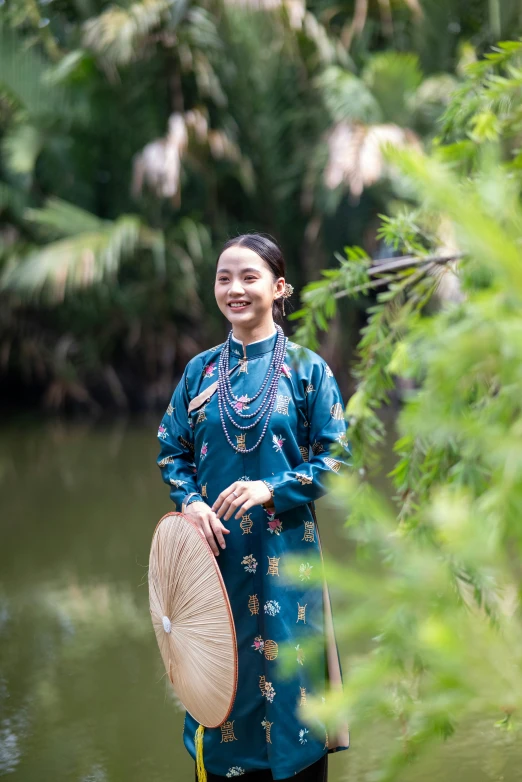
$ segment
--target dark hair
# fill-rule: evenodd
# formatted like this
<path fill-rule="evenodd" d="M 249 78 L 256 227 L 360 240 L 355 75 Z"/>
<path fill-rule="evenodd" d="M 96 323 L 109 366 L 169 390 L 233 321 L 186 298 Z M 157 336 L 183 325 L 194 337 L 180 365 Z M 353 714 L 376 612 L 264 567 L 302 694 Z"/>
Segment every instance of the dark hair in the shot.
<path fill-rule="evenodd" d="M 252 250 L 262 258 L 268 266 L 274 277 L 274 281 L 280 277 L 285 277 L 286 268 L 283 254 L 281 249 L 274 238 L 267 234 L 253 233 L 249 233 L 239 235 L 228 240 L 223 246 L 216 262 L 216 267 L 222 253 L 227 249 L 234 246 L 242 246 Z M 272 307 L 272 312 L 274 320 L 283 322 L 283 298 L 281 297 L 274 300 Z"/>

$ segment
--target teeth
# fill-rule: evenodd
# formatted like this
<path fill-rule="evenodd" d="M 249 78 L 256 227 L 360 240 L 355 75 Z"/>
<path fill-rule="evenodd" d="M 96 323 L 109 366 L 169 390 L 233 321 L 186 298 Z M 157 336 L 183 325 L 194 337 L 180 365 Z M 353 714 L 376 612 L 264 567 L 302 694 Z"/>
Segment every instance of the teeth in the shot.
<path fill-rule="evenodd" d="M 236 304 L 230 304 L 229 306 L 233 307 L 234 308 L 240 308 L 248 305 L 246 304 L 248 303 L 238 303 Z"/>

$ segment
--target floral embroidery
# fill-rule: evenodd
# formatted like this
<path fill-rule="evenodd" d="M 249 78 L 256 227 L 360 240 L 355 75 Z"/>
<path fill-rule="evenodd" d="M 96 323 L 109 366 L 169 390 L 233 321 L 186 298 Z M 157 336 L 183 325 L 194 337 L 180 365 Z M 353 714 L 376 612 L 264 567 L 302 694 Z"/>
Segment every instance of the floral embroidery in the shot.
<path fill-rule="evenodd" d="M 278 601 L 272 600 L 268 600 L 264 606 L 264 611 L 271 616 L 274 616 L 280 612 L 280 605 Z"/>
<path fill-rule="evenodd" d="M 200 455 L 200 459 L 202 459 L 207 455 L 208 451 L 208 442 L 204 442 L 202 445 Z"/>
<path fill-rule="evenodd" d="M 267 529 L 271 532 L 269 533 L 274 533 L 279 536 L 283 528 L 282 521 L 281 523 L 280 519 L 273 518 L 273 514 L 269 521 L 268 520 L 268 525 Z"/>
<path fill-rule="evenodd" d="M 212 377 L 215 371 L 216 367 L 216 366 L 215 362 L 214 362 L 205 367 L 203 371 L 204 377 L 209 378 L 207 377 Z"/>
<path fill-rule="evenodd" d="M 281 373 L 285 375 L 286 377 L 290 379 L 291 377 L 291 370 L 289 366 L 285 363 L 283 363 L 281 369 Z"/>
<path fill-rule="evenodd" d="M 159 427 L 158 432 L 158 437 L 162 439 L 166 439 L 167 435 L 167 431 L 164 425 L 162 423 Z"/>
<path fill-rule="evenodd" d="M 295 648 L 297 652 L 297 662 L 301 665 L 305 664 L 304 663 L 304 650 L 300 647 L 299 643 Z"/>
<path fill-rule="evenodd" d="M 302 484 L 300 485 L 312 484 L 313 482 L 313 478 L 303 473 L 296 472 L 295 475 L 296 475 L 296 479 Z"/>
<path fill-rule="evenodd" d="M 345 449 L 349 450 L 350 446 L 347 438 L 346 433 L 339 433 L 336 438 L 337 442 L 339 442 Z"/>
<path fill-rule="evenodd" d="M 229 770 L 226 775 L 227 778 L 236 777 L 243 775 L 246 773 L 244 769 L 242 767 L 238 766 L 234 766 L 229 769 Z"/>
<path fill-rule="evenodd" d="M 274 699 L 276 692 L 271 682 L 266 682 L 265 680 L 262 692 L 263 697 L 266 697 L 268 701 L 272 703 Z"/>
<path fill-rule="evenodd" d="M 179 488 L 187 482 L 183 480 L 178 480 L 174 479 L 170 478 L 172 479 L 169 479 L 171 484 L 176 488 Z"/>
<path fill-rule="evenodd" d="M 158 463 L 160 467 L 166 466 L 166 465 L 175 463 L 174 462 L 174 457 L 170 456 L 168 456 L 164 458 Z"/>
<path fill-rule="evenodd" d="M 305 395 L 307 395 L 312 392 L 315 391 L 313 384 L 308 384 L 305 390 Z"/>
<path fill-rule="evenodd" d="M 238 412 L 249 409 L 250 406 L 245 404 L 248 398 L 246 395 L 242 395 L 235 403 L 234 401 L 233 407 L 236 412 Z"/>
<path fill-rule="evenodd" d="M 254 643 L 250 646 L 261 653 L 263 653 L 264 649 L 264 642 L 261 636 L 256 636 L 254 640 Z"/>
<path fill-rule="evenodd" d="M 307 728 L 303 728 L 299 730 L 299 742 L 302 744 L 307 743 L 307 739 L 306 736 L 309 732 Z"/>
<path fill-rule="evenodd" d="M 310 579 L 311 573 L 313 566 L 308 563 L 301 563 L 299 569 L 299 576 L 302 581 Z"/>
<path fill-rule="evenodd" d="M 324 451 L 324 449 L 322 445 L 319 441 L 315 441 L 312 445 L 312 451 L 314 455 L 318 455 Z"/>
<path fill-rule="evenodd" d="M 175 408 L 173 407 L 171 403 L 170 402 L 167 408 L 167 412 L 166 410 L 167 415 L 172 415 L 172 412 L 173 414 Z"/>
<path fill-rule="evenodd" d="M 274 434 L 272 438 L 273 446 L 277 452 L 282 452 L 282 448 L 283 442 L 287 439 L 282 437 L 282 435 L 278 435 Z"/>
<path fill-rule="evenodd" d="M 246 572 L 255 573 L 257 568 L 258 563 L 256 559 L 251 555 L 246 555 L 242 560 L 241 564 L 245 566 L 244 568 Z"/>
<path fill-rule="evenodd" d="M 246 476 L 242 476 L 236 480 L 240 481 L 249 481 L 253 480 L 249 477 L 245 475 Z"/>
<path fill-rule="evenodd" d="M 333 373 L 331 369 L 328 365 L 329 364 L 325 364 L 325 372 L 328 377 L 333 377 Z"/>

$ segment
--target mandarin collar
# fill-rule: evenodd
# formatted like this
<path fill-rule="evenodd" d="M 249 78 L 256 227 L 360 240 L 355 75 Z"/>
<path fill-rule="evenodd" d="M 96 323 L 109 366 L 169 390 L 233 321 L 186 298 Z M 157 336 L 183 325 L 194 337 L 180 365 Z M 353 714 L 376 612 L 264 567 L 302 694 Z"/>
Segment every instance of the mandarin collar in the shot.
<path fill-rule="evenodd" d="M 275 347 L 279 332 L 276 329 L 276 332 L 270 336 L 260 341 L 245 346 L 241 343 L 235 342 L 232 338 L 230 341 L 230 349 L 231 353 L 237 356 L 250 358 L 254 356 L 263 354 L 272 351 Z"/>

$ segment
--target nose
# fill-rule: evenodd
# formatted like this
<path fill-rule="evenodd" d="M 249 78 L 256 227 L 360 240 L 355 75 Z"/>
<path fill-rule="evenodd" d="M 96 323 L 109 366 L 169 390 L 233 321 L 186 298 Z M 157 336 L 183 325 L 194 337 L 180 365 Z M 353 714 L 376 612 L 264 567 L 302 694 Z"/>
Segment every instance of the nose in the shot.
<path fill-rule="evenodd" d="M 241 294 L 245 291 L 239 279 L 237 279 L 232 281 L 229 289 L 229 293 L 237 294 Z"/>

